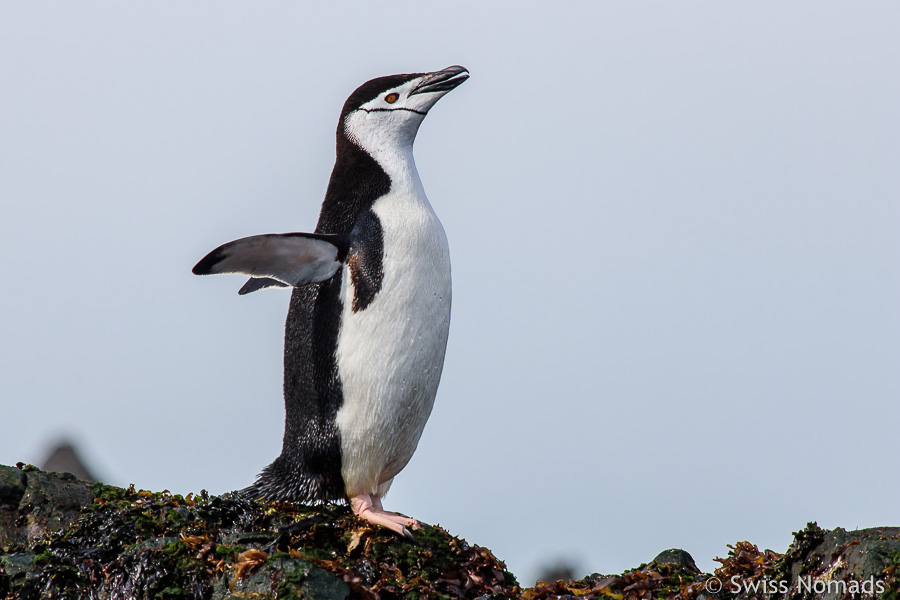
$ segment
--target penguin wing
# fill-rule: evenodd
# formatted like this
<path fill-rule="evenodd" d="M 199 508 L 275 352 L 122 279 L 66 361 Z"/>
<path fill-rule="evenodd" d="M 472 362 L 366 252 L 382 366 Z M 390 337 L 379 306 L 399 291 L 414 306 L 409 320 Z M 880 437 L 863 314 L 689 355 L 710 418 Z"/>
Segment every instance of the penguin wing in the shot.
<path fill-rule="evenodd" d="M 349 245 L 349 236 L 323 234 L 290 233 L 286 234 L 270 234 L 247 237 L 227 243 L 210 252 L 193 267 L 192 272 L 198 275 L 226 273 L 240 273 L 254 277 L 242 287 L 239 293 L 244 294 L 271 286 L 288 287 L 297 287 L 311 283 L 323 281 L 333 276 L 346 258 Z"/>
<path fill-rule="evenodd" d="M 269 287 L 278 287 L 282 288 L 290 286 L 275 279 L 267 277 L 251 277 L 239 290 L 239 295 L 243 295 L 262 289 Z"/>

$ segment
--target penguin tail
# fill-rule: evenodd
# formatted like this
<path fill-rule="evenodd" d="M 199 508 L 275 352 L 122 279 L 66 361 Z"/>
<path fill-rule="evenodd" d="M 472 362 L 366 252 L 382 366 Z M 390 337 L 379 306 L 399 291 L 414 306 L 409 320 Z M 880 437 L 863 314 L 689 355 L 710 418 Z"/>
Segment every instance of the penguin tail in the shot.
<path fill-rule="evenodd" d="M 261 472 L 254 483 L 236 492 L 246 499 L 267 502 L 278 502 L 294 504 L 316 504 L 338 500 L 346 500 L 343 488 L 343 481 L 335 482 L 329 486 L 318 476 L 305 476 L 302 470 L 280 456 Z"/>

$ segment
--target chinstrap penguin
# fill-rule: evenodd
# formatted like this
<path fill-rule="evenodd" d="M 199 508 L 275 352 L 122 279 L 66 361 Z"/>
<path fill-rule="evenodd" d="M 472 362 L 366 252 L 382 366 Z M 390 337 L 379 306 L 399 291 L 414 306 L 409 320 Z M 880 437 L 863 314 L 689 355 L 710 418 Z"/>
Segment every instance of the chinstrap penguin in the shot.
<path fill-rule="evenodd" d="M 337 128 L 336 159 L 315 232 L 260 235 L 240 239 L 215 248 L 192 269 L 195 274 L 240 273 L 252 276 L 238 293 L 244 294 L 270 286 L 293 287 L 286 324 L 284 351 L 284 388 L 286 419 L 282 453 L 245 491 L 254 498 L 299 503 L 347 499 L 357 516 L 407 536 L 418 521 L 384 510 L 380 501 L 414 452 L 433 405 L 443 365 L 449 328 L 451 299 L 450 261 L 446 235 L 426 196 L 414 162 L 413 145 L 420 124 L 437 100 L 469 78 L 466 68 L 455 66 L 436 72 L 387 76 L 369 80 L 353 92 L 343 106 Z"/>

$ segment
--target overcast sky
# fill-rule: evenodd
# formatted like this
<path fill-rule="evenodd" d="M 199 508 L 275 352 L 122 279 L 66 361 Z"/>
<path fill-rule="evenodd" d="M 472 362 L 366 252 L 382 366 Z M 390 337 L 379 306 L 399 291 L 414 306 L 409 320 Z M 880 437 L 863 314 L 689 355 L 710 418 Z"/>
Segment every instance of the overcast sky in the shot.
<path fill-rule="evenodd" d="M 900 5 L 896 1 L 488 3 L 197 2 L 2 2 L 0 17 L 0 463 L 40 462 L 54 436 L 72 436 L 108 482 L 184 493 L 204 488 L 217 493 L 244 486 L 280 452 L 283 421 L 281 352 L 288 293 L 275 290 L 239 298 L 240 277 L 196 278 L 189 270 L 207 251 L 230 239 L 259 233 L 313 230 L 332 164 L 335 122 L 346 95 L 370 77 L 463 64 L 472 78 L 437 104 L 420 130 L 415 152 L 425 189 L 449 236 L 453 263 L 454 303 L 446 367 L 434 411 L 412 462 L 397 478 L 385 504 L 493 549 L 526 584 L 558 556 L 577 562 L 579 572 L 620 572 L 670 547 L 683 547 L 708 571 L 737 539 L 782 551 L 809 519 L 829 528 L 898 525 L 897 439 L 900 410 Z"/>

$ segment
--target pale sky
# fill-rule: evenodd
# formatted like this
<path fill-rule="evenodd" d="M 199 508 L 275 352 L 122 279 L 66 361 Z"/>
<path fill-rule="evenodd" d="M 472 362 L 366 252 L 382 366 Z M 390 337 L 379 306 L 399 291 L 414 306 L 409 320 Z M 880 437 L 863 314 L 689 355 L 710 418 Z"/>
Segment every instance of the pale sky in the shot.
<path fill-rule="evenodd" d="M 411 464 L 398 476 L 385 504 L 490 548 L 527 584 L 557 557 L 575 561 L 580 572 L 621 572 L 670 547 L 684 548 L 708 571 L 732 542 L 745 539 L 781 552 L 809 519 L 829 528 L 898 525 L 897 435 L 900 415 L 900 4 L 890 1 L 490 3 L 258 3 L 202 0 L 191 2 L 0 3 L 0 374 L 0 463 L 39 462 L 53 436 L 71 435 L 109 482 L 184 493 L 205 488 L 215 494 L 247 485 L 280 451 L 283 421 L 281 352 L 288 293 L 274 290 L 239 298 L 240 277 L 194 278 L 189 270 L 209 249 L 239 236 L 313 229 L 331 168 L 336 120 L 345 97 L 364 80 L 381 75 L 465 65 L 472 78 L 437 104 L 420 130 L 415 154 L 426 191 L 448 234 L 453 262 L 454 304 L 446 365 L 434 412 Z"/>

